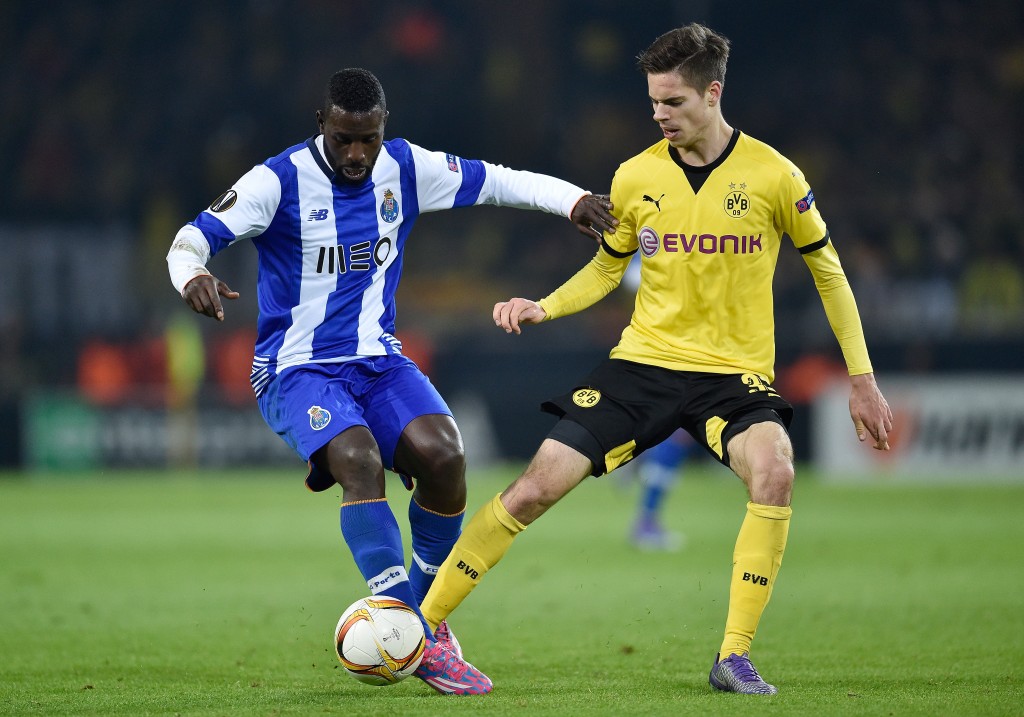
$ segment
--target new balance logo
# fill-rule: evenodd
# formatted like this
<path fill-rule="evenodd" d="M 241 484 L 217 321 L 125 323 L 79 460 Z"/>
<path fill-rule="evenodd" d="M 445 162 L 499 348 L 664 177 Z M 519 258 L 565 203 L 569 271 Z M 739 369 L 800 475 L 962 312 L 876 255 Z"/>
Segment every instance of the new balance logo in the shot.
<path fill-rule="evenodd" d="M 461 570 L 468 576 L 473 580 L 477 580 L 479 577 L 479 572 L 463 561 L 459 560 L 457 564 L 457 569 Z"/>
<path fill-rule="evenodd" d="M 315 209 L 310 212 L 309 218 L 306 220 L 310 222 L 315 221 L 321 221 L 327 219 L 328 215 L 328 209 Z"/>
<path fill-rule="evenodd" d="M 742 577 L 743 581 L 751 582 L 754 584 L 758 584 L 763 586 L 767 586 L 768 582 L 768 578 L 764 576 L 758 576 L 760 575 L 744 572 Z"/>
<path fill-rule="evenodd" d="M 660 201 L 664 198 L 665 194 L 663 193 L 656 201 L 652 196 L 644 194 L 642 198 L 643 202 L 649 202 L 654 203 L 660 214 Z"/>

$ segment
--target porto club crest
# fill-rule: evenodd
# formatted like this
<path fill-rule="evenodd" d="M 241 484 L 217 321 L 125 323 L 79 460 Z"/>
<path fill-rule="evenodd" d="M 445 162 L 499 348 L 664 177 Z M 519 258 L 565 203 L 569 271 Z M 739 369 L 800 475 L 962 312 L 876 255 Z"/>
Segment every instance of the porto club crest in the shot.
<path fill-rule="evenodd" d="M 322 429 L 328 425 L 331 419 L 331 413 L 326 409 L 316 405 L 313 405 L 306 411 L 310 417 L 310 425 L 312 429 L 317 431 Z"/>
<path fill-rule="evenodd" d="M 399 206 L 394 194 L 391 189 L 384 189 L 384 197 L 380 206 L 380 216 L 385 222 L 392 223 L 398 218 L 399 210 Z"/>

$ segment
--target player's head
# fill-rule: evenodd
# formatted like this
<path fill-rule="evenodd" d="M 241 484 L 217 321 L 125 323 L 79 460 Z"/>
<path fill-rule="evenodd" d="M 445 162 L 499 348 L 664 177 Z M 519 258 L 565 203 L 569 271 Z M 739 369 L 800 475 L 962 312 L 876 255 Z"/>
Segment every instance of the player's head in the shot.
<path fill-rule="evenodd" d="M 361 184 L 369 178 L 382 146 L 385 126 L 388 116 L 383 88 L 377 78 L 369 71 L 359 68 L 349 68 L 336 72 L 330 79 L 326 89 L 323 108 L 316 112 L 319 129 L 324 138 L 325 153 L 338 179 L 351 184 Z"/>
<path fill-rule="evenodd" d="M 711 123 L 721 119 L 720 103 L 730 46 L 729 40 L 700 24 L 693 23 L 668 32 L 657 38 L 637 59 L 638 66 L 647 76 L 650 96 L 654 110 L 654 119 L 662 128 L 664 134 L 674 146 L 683 147 L 691 145 Z"/>
<path fill-rule="evenodd" d="M 674 72 L 680 75 L 685 82 L 699 92 L 703 92 L 713 81 L 724 85 L 730 44 L 729 40 L 700 24 L 692 23 L 683 27 L 672 30 L 660 36 L 636 58 L 639 68 L 647 75 Z"/>

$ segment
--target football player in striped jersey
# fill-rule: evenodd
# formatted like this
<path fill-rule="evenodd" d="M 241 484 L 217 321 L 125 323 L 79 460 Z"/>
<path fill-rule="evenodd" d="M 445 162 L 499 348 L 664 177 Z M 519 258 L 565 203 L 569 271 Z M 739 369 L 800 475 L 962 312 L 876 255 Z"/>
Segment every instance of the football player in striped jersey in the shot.
<path fill-rule="evenodd" d="M 319 491 L 339 483 L 342 489 L 341 532 L 372 593 L 392 596 L 417 608 L 460 532 L 466 501 L 465 462 L 461 435 L 444 400 L 414 362 L 404 356 L 395 334 L 395 293 L 402 273 L 404 249 L 418 215 L 445 209 L 485 204 L 540 210 L 570 218 L 581 231 L 597 240 L 616 225 L 609 200 L 559 179 L 425 149 L 400 138 L 384 140 L 388 114 L 384 92 L 377 78 L 367 70 L 352 67 L 335 73 L 329 80 L 323 105 L 316 113 L 319 133 L 252 168 L 175 236 L 167 257 L 171 281 L 193 311 L 223 321 L 223 301 L 239 296 L 205 267 L 211 257 L 236 242 L 251 240 L 258 252 L 257 296 L 259 315 L 251 379 L 261 413 L 270 427 L 309 464 L 308 488 Z M 490 680 L 462 659 L 458 644 L 444 623 L 428 633 L 430 644 L 417 675 L 440 692 L 476 695 L 490 690 Z M 410 490 L 411 560 L 407 569 L 399 527 L 385 497 L 385 468 L 399 473 Z"/>

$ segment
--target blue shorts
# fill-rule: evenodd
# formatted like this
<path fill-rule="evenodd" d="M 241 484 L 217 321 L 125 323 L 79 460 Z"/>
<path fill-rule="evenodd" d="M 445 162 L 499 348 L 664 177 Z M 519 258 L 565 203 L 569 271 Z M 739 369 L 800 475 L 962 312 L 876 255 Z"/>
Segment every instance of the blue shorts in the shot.
<path fill-rule="evenodd" d="M 357 425 L 366 426 L 377 442 L 384 468 L 393 469 L 394 454 L 402 432 L 412 420 L 422 415 L 439 414 L 451 416 L 451 411 L 429 380 L 410 359 L 400 354 L 360 358 L 340 363 L 305 364 L 287 369 L 269 384 L 257 402 L 267 424 L 306 462 L 319 449 L 344 430 Z"/>

